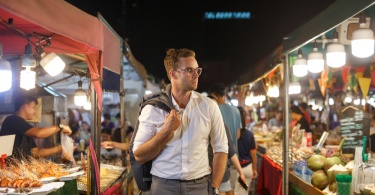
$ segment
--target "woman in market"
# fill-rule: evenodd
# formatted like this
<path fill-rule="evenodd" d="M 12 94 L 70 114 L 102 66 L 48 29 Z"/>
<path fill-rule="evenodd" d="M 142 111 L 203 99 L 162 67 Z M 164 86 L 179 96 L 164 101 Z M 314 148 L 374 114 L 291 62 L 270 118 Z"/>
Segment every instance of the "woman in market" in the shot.
<path fill-rule="evenodd" d="M 250 186 L 253 179 L 257 178 L 258 174 L 257 169 L 257 163 L 256 152 L 257 146 L 252 132 L 246 128 L 241 128 L 238 133 L 238 154 L 241 166 L 245 175 L 247 185 Z M 236 182 L 235 190 L 235 194 L 238 195 L 246 195 L 249 193 L 241 187 L 239 182 Z M 238 107 L 238 108 L 240 112 L 242 125 L 244 127 L 246 126 L 246 110 L 242 107 Z M 251 190 L 250 187 L 249 190 Z"/>
<path fill-rule="evenodd" d="M 34 127 L 26 121 L 28 120 L 32 120 L 36 113 L 38 102 L 36 98 L 32 96 L 28 95 L 19 95 L 14 101 L 15 114 L 7 117 L 4 121 L 1 128 L 0 136 L 11 135 L 15 134 L 15 137 L 13 149 L 13 155 L 19 158 L 25 155 L 31 155 L 35 157 L 46 157 L 57 153 L 62 151 L 62 147 L 61 145 L 50 148 L 38 148 L 33 138 L 46 138 L 60 131 L 69 135 L 73 132 L 71 130 L 68 126 L 62 125 L 58 126 L 42 127 Z"/>
<path fill-rule="evenodd" d="M 312 132 L 309 125 L 308 121 L 305 118 L 303 113 L 299 107 L 293 105 L 291 108 L 292 115 L 291 117 L 293 124 L 300 124 L 300 128 L 301 130 L 304 129 L 306 133 L 307 132 Z"/>

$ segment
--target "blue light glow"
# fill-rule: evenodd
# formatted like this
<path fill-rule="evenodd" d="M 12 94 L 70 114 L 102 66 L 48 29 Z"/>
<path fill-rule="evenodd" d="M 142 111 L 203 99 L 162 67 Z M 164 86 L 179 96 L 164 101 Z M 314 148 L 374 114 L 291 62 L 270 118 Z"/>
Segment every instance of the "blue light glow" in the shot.
<path fill-rule="evenodd" d="M 218 20 L 235 19 L 251 19 L 251 12 L 205 12 L 205 16 L 204 17 L 205 19 L 214 20 Z"/>

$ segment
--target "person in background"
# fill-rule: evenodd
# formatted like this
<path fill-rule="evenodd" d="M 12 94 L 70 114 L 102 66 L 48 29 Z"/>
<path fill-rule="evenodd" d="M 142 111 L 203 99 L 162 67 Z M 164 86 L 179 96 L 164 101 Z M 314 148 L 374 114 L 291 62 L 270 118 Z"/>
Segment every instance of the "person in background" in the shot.
<path fill-rule="evenodd" d="M 115 126 L 113 122 L 112 123 L 110 114 L 106 113 L 104 114 L 103 115 L 104 120 L 101 124 L 102 128 L 108 128 L 112 130 L 114 130 Z"/>
<path fill-rule="evenodd" d="M 274 118 L 271 118 L 268 122 L 268 128 L 270 129 L 275 126 L 280 128 L 283 124 L 283 111 L 277 111 L 277 112 Z"/>
<path fill-rule="evenodd" d="M 152 160 L 152 167 L 151 172 L 152 176 L 151 195 L 174 195 L 178 194 L 195 195 L 208 194 L 208 189 L 211 194 L 219 194 L 219 187 L 225 171 L 225 166 L 227 161 L 228 143 L 223 121 L 218 107 L 215 102 L 195 91 L 198 85 L 198 79 L 202 71 L 197 62 L 194 51 L 187 49 L 169 49 L 164 60 L 165 69 L 170 80 L 171 84 L 167 86 L 165 92 L 174 108 L 169 113 L 161 109 L 148 104 L 143 108 L 139 117 L 139 127 L 135 136 L 133 150 L 135 159 L 138 163 L 142 164 L 148 161 Z M 208 152 L 208 144 L 212 146 L 214 155 L 212 170 L 209 165 Z M 208 177 L 212 172 L 211 189 L 209 187 Z"/>
<path fill-rule="evenodd" d="M 257 146 L 254 137 L 253 133 L 249 130 L 245 128 L 241 128 L 238 134 L 238 151 L 240 163 L 246 178 L 246 183 L 249 187 L 250 186 L 253 179 L 257 178 L 258 174 L 257 169 L 257 159 L 256 154 Z M 238 181 L 236 184 L 235 190 L 235 194 L 238 195 L 248 195 L 248 192 L 241 187 Z M 241 119 L 243 126 L 245 126 L 246 110 L 242 107 L 238 107 L 239 111 L 240 111 Z"/>
<path fill-rule="evenodd" d="M 217 84 L 212 85 L 209 90 L 209 95 L 211 95 L 217 102 L 225 125 L 227 125 L 230 131 L 231 136 L 234 148 L 237 154 L 237 140 L 238 130 L 242 128 L 240 114 L 237 108 L 226 103 L 226 87 L 224 84 L 220 83 L 215 83 Z M 229 170 L 230 170 L 230 181 L 231 189 L 234 190 L 235 188 L 235 184 L 237 180 L 237 171 L 235 166 L 231 163 Z"/>
<path fill-rule="evenodd" d="M 308 125 L 311 125 L 311 120 L 310 113 L 308 111 L 308 107 L 307 103 L 303 102 L 302 101 L 299 105 L 299 109 L 300 108 L 302 112 L 304 117 L 308 123 Z"/>
<path fill-rule="evenodd" d="M 304 116 L 303 112 L 301 110 L 298 106 L 292 105 L 291 107 L 292 117 L 291 115 L 292 123 L 294 122 L 296 124 L 301 124 L 300 129 L 304 129 L 306 133 L 307 132 L 312 132 L 308 123 Z"/>
<path fill-rule="evenodd" d="M 246 179 L 241 167 L 239 160 L 234 149 L 234 145 L 233 145 L 230 132 L 228 127 L 224 124 L 225 125 L 225 129 L 228 140 L 228 158 L 232 163 L 235 167 L 237 171 L 240 176 L 239 176 L 246 184 Z M 235 190 L 231 187 L 230 182 L 230 170 L 229 172 L 230 165 L 229 161 L 228 161 L 226 169 L 219 189 L 220 191 L 220 195 L 233 195 Z M 216 101 L 214 97 L 210 95 L 206 96 Z M 208 159 L 213 159 L 210 155 Z M 211 151 L 213 150 L 212 149 L 209 144 L 210 150 Z M 209 155 L 212 153 L 210 151 Z"/>
<path fill-rule="evenodd" d="M 15 137 L 13 149 L 13 155 L 19 158 L 23 155 L 31 155 L 34 157 L 46 157 L 57 153 L 62 151 L 62 147 L 61 145 L 50 148 L 38 148 L 33 138 L 46 138 L 59 132 L 62 132 L 70 135 L 72 132 L 69 126 L 60 124 L 60 126 L 40 127 L 34 127 L 26 121 L 31 120 L 35 116 L 38 103 L 37 99 L 35 97 L 28 95 L 19 95 L 14 101 L 15 114 L 7 117 L 4 121 L 1 128 L 0 136 L 11 135 L 15 134 Z"/>
<path fill-rule="evenodd" d="M 102 146 L 100 152 L 101 156 L 101 160 L 103 163 L 110 164 L 120 165 L 121 163 L 121 158 L 122 154 L 121 150 L 112 146 L 106 145 Z M 107 128 L 103 128 L 101 134 L 102 132 L 102 142 L 112 142 L 111 135 L 111 129 Z"/>
<path fill-rule="evenodd" d="M 84 140 L 85 141 L 85 145 L 87 146 L 89 145 L 90 137 L 90 128 L 87 122 L 83 121 L 79 130 L 79 134 L 78 136 L 79 138 Z"/>

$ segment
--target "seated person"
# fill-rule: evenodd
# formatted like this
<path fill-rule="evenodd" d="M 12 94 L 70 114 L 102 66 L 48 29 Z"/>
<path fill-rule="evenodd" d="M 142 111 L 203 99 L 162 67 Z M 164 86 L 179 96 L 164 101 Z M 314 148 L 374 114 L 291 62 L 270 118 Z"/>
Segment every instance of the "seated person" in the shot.
<path fill-rule="evenodd" d="M 101 156 L 101 160 L 103 163 L 110 164 L 116 164 L 120 162 L 121 164 L 121 158 L 120 158 L 122 154 L 121 150 L 112 146 L 105 145 L 104 147 L 102 143 L 101 152 L 100 150 Z M 112 142 L 111 135 L 111 129 L 107 128 L 103 128 L 102 131 L 102 141 L 105 142 Z"/>

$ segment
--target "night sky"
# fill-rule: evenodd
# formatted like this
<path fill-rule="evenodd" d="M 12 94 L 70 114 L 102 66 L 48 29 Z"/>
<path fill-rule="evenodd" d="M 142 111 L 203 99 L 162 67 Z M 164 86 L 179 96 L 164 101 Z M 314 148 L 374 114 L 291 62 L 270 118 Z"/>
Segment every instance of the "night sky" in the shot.
<path fill-rule="evenodd" d="M 149 74 L 153 75 L 157 82 L 167 78 L 163 63 L 167 48 L 187 48 L 195 50 L 199 65 L 204 68 L 200 81 L 198 91 L 206 91 L 210 85 L 216 82 L 222 82 L 228 85 L 235 84 L 236 80 L 243 71 L 248 70 L 263 56 L 269 53 L 282 43 L 283 37 L 287 35 L 329 6 L 335 0 L 199 0 L 180 1 L 172 0 L 159 0 L 155 1 L 137 0 L 66 0 L 71 4 L 92 15 L 96 16 L 99 11 L 121 37 L 128 42 L 134 55 L 145 67 Z M 251 19 L 209 20 L 204 18 L 205 12 L 251 12 Z M 256 80 L 260 75 L 253 74 L 249 81 Z"/>

